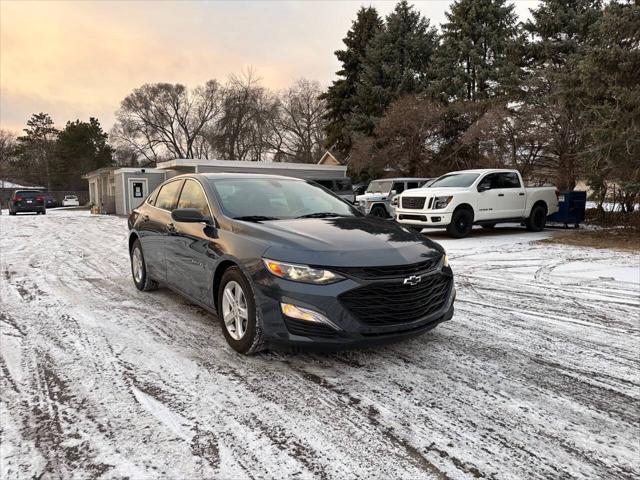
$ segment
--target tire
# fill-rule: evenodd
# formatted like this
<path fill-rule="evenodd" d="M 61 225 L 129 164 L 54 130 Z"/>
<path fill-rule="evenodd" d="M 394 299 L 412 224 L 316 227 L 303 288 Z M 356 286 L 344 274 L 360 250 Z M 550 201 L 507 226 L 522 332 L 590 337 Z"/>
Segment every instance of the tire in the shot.
<path fill-rule="evenodd" d="M 16 212 L 10 210 L 9 213 L 9 215 L 16 215 Z"/>
<path fill-rule="evenodd" d="M 247 279 L 238 267 L 230 267 L 224 273 L 221 280 L 218 295 L 217 309 L 224 336 L 229 345 L 238 352 L 247 355 L 253 354 L 262 350 L 264 346 L 261 323 L 257 312 L 254 293 Z M 242 308 L 246 312 L 246 316 L 242 317 Z M 238 326 L 241 327 L 238 333 Z"/>
<path fill-rule="evenodd" d="M 530 214 L 525 223 L 527 230 L 534 232 L 538 232 L 544 229 L 546 224 L 547 210 L 545 206 L 539 204 L 534 206 Z"/>
<path fill-rule="evenodd" d="M 494 229 L 496 225 L 496 223 L 491 223 L 487 224 L 481 224 L 482 228 L 492 230 L 490 229 Z"/>
<path fill-rule="evenodd" d="M 464 238 L 470 233 L 473 226 L 473 213 L 468 209 L 463 208 L 455 211 L 452 216 L 451 223 L 447 227 L 447 233 L 454 238 Z"/>
<path fill-rule="evenodd" d="M 371 210 L 369 214 L 369 215 L 378 217 L 383 218 L 388 218 L 388 215 L 386 210 L 383 206 L 379 205 L 375 205 Z"/>
<path fill-rule="evenodd" d="M 158 284 L 153 280 L 150 277 L 147 273 L 146 264 L 140 241 L 136 239 L 133 245 L 130 253 L 132 276 L 136 288 L 141 291 L 150 291 L 158 288 Z M 136 264 L 137 260 L 141 263 Z M 139 255 L 139 261 L 138 258 L 138 253 Z"/>
<path fill-rule="evenodd" d="M 46 215 L 46 210 L 44 211 L 42 211 L 42 215 Z"/>

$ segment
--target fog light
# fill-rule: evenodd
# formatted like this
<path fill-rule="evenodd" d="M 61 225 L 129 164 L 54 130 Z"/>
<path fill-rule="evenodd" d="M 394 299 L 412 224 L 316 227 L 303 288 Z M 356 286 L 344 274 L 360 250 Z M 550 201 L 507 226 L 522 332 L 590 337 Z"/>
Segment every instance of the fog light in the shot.
<path fill-rule="evenodd" d="M 300 320 L 325 324 L 337 330 L 341 329 L 321 313 L 308 309 L 291 304 L 285 303 L 281 303 L 281 307 L 282 313 L 288 317 Z"/>
<path fill-rule="evenodd" d="M 438 216 L 434 217 L 432 215 L 431 220 L 432 222 L 437 223 L 435 222 L 439 222 L 441 221 L 441 217 Z"/>

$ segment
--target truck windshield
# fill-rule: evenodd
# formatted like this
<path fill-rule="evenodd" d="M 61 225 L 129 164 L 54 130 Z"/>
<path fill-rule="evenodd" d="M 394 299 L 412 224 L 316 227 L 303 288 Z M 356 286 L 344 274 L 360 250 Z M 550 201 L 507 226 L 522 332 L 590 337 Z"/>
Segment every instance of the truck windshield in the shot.
<path fill-rule="evenodd" d="M 471 173 L 462 173 L 458 174 L 450 174 L 440 177 L 432 183 L 429 188 L 445 187 L 443 188 L 452 187 L 468 187 L 472 185 L 474 181 L 478 178 L 479 174 Z"/>
<path fill-rule="evenodd" d="M 375 180 L 370 183 L 366 191 L 368 193 L 389 193 L 393 182 L 392 180 Z"/>
<path fill-rule="evenodd" d="M 216 193 L 221 207 L 225 215 L 232 218 L 250 221 L 262 221 L 297 218 L 315 218 L 357 216 L 362 215 L 347 203 L 315 184 L 301 180 L 273 178 L 253 178 L 243 179 L 229 178 L 227 179 L 211 179 L 210 182 Z"/>

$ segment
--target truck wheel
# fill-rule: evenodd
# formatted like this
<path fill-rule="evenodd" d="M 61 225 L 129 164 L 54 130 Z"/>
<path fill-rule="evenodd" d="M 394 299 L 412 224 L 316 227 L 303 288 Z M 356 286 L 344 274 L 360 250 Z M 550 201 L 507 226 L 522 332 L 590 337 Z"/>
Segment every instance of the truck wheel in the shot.
<path fill-rule="evenodd" d="M 496 225 L 496 223 L 490 223 L 488 224 L 481 224 L 482 228 L 487 229 L 494 229 Z"/>
<path fill-rule="evenodd" d="M 533 207 L 533 208 L 529 216 L 526 221 L 526 226 L 527 230 L 534 232 L 538 232 L 543 230 L 545 228 L 547 212 L 546 208 L 542 205 L 537 205 Z"/>
<path fill-rule="evenodd" d="M 376 205 L 371 209 L 370 214 L 370 215 L 382 218 L 386 218 L 389 216 L 388 215 L 384 207 L 380 205 Z"/>
<path fill-rule="evenodd" d="M 473 214 L 470 210 L 462 208 L 464 209 L 456 210 L 452 216 L 451 223 L 447 227 L 447 233 L 454 238 L 462 238 L 467 236 L 471 231 L 473 224 Z"/>

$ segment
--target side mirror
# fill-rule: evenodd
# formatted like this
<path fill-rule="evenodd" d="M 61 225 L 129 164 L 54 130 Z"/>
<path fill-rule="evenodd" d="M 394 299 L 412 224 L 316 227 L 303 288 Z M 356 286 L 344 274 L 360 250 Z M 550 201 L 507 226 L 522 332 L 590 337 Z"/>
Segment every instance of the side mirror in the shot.
<path fill-rule="evenodd" d="M 211 219 L 207 216 L 203 216 L 201 212 L 197 209 L 193 208 L 180 208 L 172 211 L 171 214 L 172 220 L 177 222 L 192 223 L 196 223 L 203 222 L 208 224 L 211 223 Z"/>
<path fill-rule="evenodd" d="M 479 184 L 477 188 L 478 192 L 483 192 L 489 190 L 491 188 L 489 184 Z"/>
<path fill-rule="evenodd" d="M 397 195 L 397 191 L 395 190 L 391 190 L 390 192 L 390 196 L 394 196 Z"/>

